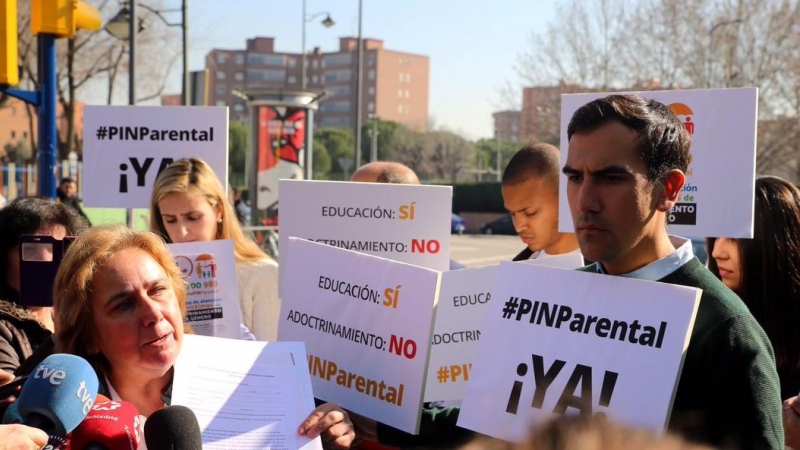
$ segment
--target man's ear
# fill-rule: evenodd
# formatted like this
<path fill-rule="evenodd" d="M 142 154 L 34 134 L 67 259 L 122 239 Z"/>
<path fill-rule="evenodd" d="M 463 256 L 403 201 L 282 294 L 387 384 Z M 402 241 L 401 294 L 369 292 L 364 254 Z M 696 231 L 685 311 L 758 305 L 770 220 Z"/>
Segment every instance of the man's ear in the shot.
<path fill-rule="evenodd" d="M 659 195 L 657 199 L 657 209 L 662 212 L 667 212 L 680 200 L 680 193 L 685 183 L 686 178 L 683 172 L 677 169 L 673 169 L 667 173 L 663 180 L 659 185 Z"/>

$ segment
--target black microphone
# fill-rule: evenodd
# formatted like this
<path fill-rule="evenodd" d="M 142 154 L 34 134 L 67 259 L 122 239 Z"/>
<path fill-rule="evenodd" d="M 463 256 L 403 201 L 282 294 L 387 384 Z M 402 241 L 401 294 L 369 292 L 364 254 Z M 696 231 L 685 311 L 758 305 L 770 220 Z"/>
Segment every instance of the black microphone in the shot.
<path fill-rule="evenodd" d="M 145 440 L 148 450 L 202 450 L 202 437 L 198 421 L 194 413 L 187 406 L 173 405 L 161 409 L 152 414 L 145 422 L 144 431 Z"/>

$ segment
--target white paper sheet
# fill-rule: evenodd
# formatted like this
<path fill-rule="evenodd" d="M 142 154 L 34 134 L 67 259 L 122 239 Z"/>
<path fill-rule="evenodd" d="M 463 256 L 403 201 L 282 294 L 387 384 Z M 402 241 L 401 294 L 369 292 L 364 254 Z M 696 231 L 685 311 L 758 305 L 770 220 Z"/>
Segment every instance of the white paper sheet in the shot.
<path fill-rule="evenodd" d="M 322 450 L 320 438 L 311 440 L 297 434 L 297 428 L 315 407 L 304 343 L 295 342 L 259 342 L 217 338 L 186 334 L 181 352 L 176 362 L 171 403 L 189 407 L 196 415 L 202 432 L 203 446 L 206 450 L 227 449 Z"/>

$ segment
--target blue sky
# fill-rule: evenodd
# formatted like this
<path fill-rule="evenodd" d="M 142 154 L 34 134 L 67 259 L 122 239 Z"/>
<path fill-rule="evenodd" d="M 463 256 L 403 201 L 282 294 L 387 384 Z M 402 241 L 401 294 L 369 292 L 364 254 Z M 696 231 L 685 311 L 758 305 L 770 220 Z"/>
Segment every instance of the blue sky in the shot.
<path fill-rule="evenodd" d="M 505 82 L 518 80 L 513 70 L 518 54 L 524 51 L 531 33 L 544 27 L 554 16 L 556 0 L 505 0 L 496 2 L 473 0 L 363 0 L 363 37 L 383 39 L 385 48 L 430 56 L 430 77 L 429 114 L 434 117 L 437 126 L 445 127 L 471 139 L 492 136 L 492 112 L 504 106 L 497 91 Z M 190 71 L 203 68 L 205 54 L 212 48 L 244 48 L 246 39 L 258 36 L 276 37 L 276 50 L 299 53 L 301 48 L 302 1 L 250 0 L 189 0 Z M 327 52 L 338 49 L 338 37 L 358 34 L 358 0 L 307 0 L 307 13 L 329 12 L 337 25 L 327 29 L 318 23 L 324 16 L 307 23 L 306 45 L 308 49 L 318 46 Z M 180 65 L 178 61 L 170 77 L 168 92 L 180 92 Z M 164 7 L 180 7 L 179 0 L 164 0 Z M 175 21 L 181 20 L 178 13 L 168 17 Z"/>

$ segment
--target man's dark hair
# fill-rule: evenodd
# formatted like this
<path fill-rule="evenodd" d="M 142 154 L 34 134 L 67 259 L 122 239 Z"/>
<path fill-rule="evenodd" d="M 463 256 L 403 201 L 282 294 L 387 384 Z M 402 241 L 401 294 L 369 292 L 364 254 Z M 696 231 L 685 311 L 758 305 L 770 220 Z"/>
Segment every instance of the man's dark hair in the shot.
<path fill-rule="evenodd" d="M 62 186 L 65 184 L 70 183 L 74 183 L 76 182 L 73 178 L 69 177 L 64 177 L 66 178 L 62 178 L 60 182 L 60 186 Z"/>
<path fill-rule="evenodd" d="M 20 243 L 20 235 L 31 234 L 45 227 L 53 225 L 63 225 L 68 235 L 76 235 L 83 231 L 89 226 L 88 222 L 71 208 L 63 204 L 55 203 L 48 199 L 40 197 L 18 197 L 0 210 L 0 298 L 13 301 L 18 300 L 18 293 L 13 291 L 7 283 L 6 276 L 8 269 L 8 253 Z"/>
<path fill-rule="evenodd" d="M 505 168 L 502 177 L 502 185 L 508 186 L 520 184 L 537 177 L 547 179 L 553 186 L 557 187 L 560 171 L 559 149 L 553 145 L 546 143 L 539 143 L 525 147 L 516 152 Z"/>
<path fill-rule="evenodd" d="M 665 105 L 657 101 L 645 99 L 638 95 L 627 94 L 625 95 L 613 95 L 595 100 L 582 106 L 573 114 L 567 129 L 568 139 L 571 139 L 573 135 L 592 131 L 610 122 L 617 121 L 629 128 L 638 136 L 642 158 L 648 166 L 648 178 L 652 181 L 661 181 L 669 170 L 678 169 L 686 173 L 692 159 L 690 151 L 691 147 L 690 136 L 676 115 Z"/>

